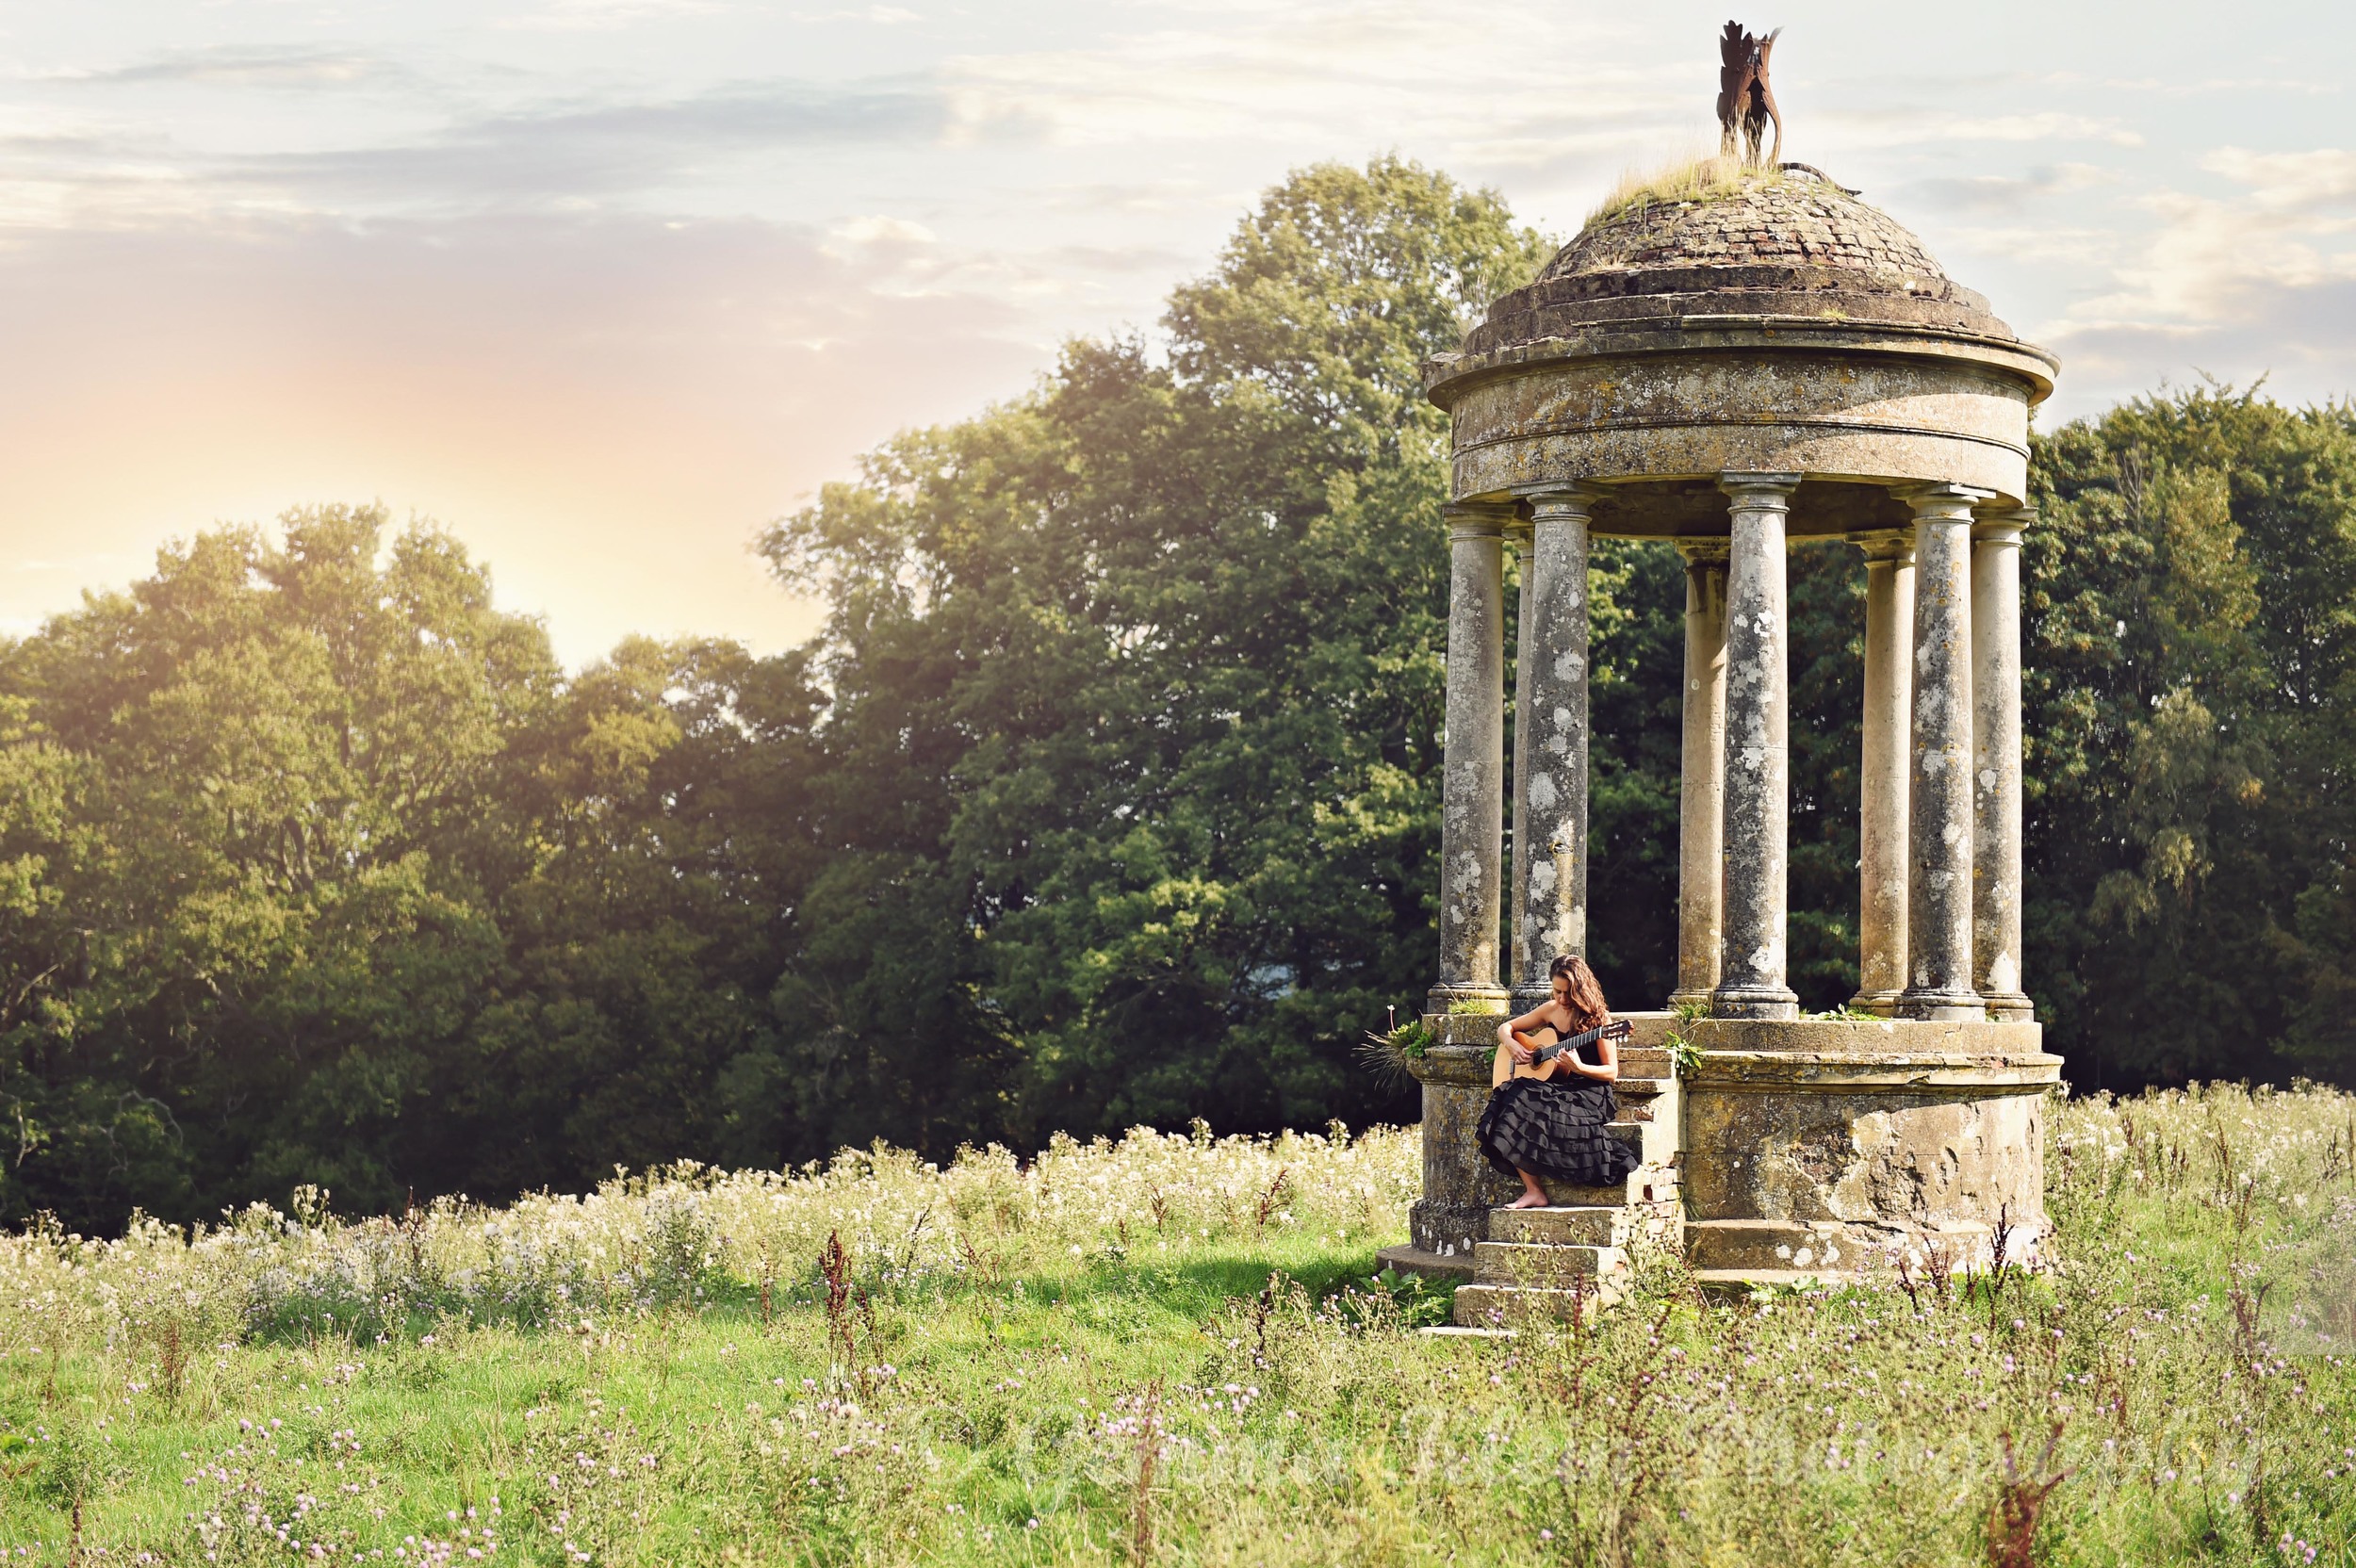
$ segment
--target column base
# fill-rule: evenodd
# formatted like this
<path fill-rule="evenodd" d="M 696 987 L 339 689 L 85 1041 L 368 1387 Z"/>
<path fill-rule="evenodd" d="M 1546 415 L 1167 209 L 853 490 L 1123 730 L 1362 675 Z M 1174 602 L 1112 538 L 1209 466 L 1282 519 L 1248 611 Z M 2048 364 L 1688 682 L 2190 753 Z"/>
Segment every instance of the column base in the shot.
<path fill-rule="evenodd" d="M 1987 1021 L 1987 1004 L 1976 992 L 1908 988 L 1898 1000 L 1897 1016 L 1912 1020 L 1935 1021 Z"/>
<path fill-rule="evenodd" d="M 2025 994 L 2015 991 L 1980 993 L 1982 1003 L 1989 1015 L 1999 1021 L 2015 1022 L 2035 1021 L 2034 1004 Z"/>
<path fill-rule="evenodd" d="M 1747 986 L 1743 987 L 1721 985 L 1710 996 L 1711 1016 L 1717 1018 L 1773 1021 L 1795 1020 L 1798 1013 L 1796 993 L 1785 987 Z"/>
<path fill-rule="evenodd" d="M 1503 1013 L 1510 1000 L 1510 993 L 1502 988 L 1493 985 L 1442 983 L 1436 985 L 1428 992 L 1425 1012 L 1448 1014 L 1459 1002 L 1476 1002 L 1483 1004 L 1480 1010 Z"/>
<path fill-rule="evenodd" d="M 1886 1018 L 1897 1016 L 1898 1004 L 1903 992 L 1895 989 L 1884 990 L 1860 990 L 1849 1000 L 1847 1006 L 1852 1011 L 1868 1013 Z"/>
<path fill-rule="evenodd" d="M 1690 1007 L 1709 1008 L 1714 993 L 1711 988 L 1681 988 L 1672 992 L 1667 1002 L 1668 1010 L 1675 1011 Z"/>
<path fill-rule="evenodd" d="M 1513 987 L 1510 994 L 1510 1010 L 1517 1017 L 1551 1000 L 1552 988 L 1550 980 L 1546 982 L 1527 982 Z"/>

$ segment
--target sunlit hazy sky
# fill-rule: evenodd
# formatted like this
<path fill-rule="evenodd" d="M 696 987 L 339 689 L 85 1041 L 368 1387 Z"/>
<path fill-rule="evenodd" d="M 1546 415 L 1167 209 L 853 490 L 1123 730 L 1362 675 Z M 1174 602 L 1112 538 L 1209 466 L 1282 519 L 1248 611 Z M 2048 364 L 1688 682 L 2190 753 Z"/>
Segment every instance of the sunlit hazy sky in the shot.
<path fill-rule="evenodd" d="M 1025 388 L 1069 335 L 1153 326 L 1169 286 L 1203 269 L 1256 192 L 1300 164 L 1394 151 L 1502 191 L 1526 219 L 1565 236 L 1615 176 L 1713 139 L 1714 36 L 1726 5 L 1440 0 L 767 5 L 717 0 L 220 0 L 0 5 L 0 633 L 146 572 L 158 544 L 220 521 L 263 522 L 305 500 L 374 500 L 447 524 L 493 566 L 502 605 L 542 614 L 568 662 L 592 660 L 626 631 L 725 633 L 771 650 L 809 633 L 814 615 L 763 579 L 750 539 L 898 427 L 951 419 Z M 2356 106 L 2342 81 L 2356 32 L 2346 6 L 1790 5 L 1742 19 L 1787 29 L 1775 59 L 1790 156 L 1821 165 L 1893 213 L 2017 327 L 2062 354 L 2064 380 L 2046 424 L 2202 370 L 2314 400 L 2356 388 Z"/>

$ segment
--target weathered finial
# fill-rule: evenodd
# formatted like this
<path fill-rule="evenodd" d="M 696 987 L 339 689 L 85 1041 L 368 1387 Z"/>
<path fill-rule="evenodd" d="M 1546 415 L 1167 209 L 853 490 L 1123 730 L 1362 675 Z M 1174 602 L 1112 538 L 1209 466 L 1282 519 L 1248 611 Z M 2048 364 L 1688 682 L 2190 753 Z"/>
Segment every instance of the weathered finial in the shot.
<path fill-rule="evenodd" d="M 1782 127 L 1769 78 L 1770 57 L 1780 27 L 1762 38 L 1747 33 L 1737 22 L 1728 21 L 1721 37 L 1722 66 L 1718 115 L 1722 129 L 1721 156 L 1735 156 L 1739 131 L 1745 163 L 1761 167 L 1760 145 L 1771 121 L 1775 129 L 1774 149 L 1763 162 L 1767 168 L 1780 165 Z"/>

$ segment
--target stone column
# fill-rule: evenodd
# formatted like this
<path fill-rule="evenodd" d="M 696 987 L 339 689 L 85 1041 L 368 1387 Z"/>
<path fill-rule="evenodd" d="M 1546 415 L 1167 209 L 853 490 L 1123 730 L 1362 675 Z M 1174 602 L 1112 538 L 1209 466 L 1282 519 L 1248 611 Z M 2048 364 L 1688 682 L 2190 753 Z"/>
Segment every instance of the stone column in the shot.
<path fill-rule="evenodd" d="M 1503 530 L 1512 507 L 1476 502 L 1448 507 L 1451 553 L 1451 594 L 1448 654 L 1443 803 L 1439 978 L 1427 998 L 1429 1010 L 1442 1013 L 1460 999 L 1502 1004 L 1507 993 L 1498 983 L 1504 792 L 1503 707 Z"/>
<path fill-rule="evenodd" d="M 1724 768 L 1723 923 L 1721 974 L 1711 1001 L 1714 1017 L 1781 1020 L 1796 1017 L 1796 996 L 1785 983 L 1787 952 L 1788 712 L 1788 620 L 1786 609 L 1786 516 L 1790 496 L 1802 479 L 1798 473 L 1726 473 L 1719 482 L 1730 500 Z"/>
<path fill-rule="evenodd" d="M 1506 539 L 1519 566 L 1516 614 L 1516 671 L 1512 696 L 1513 726 L 1510 804 L 1507 829 L 1510 850 L 1505 896 L 1508 924 L 1504 979 L 1509 988 L 1515 988 L 1526 968 L 1526 951 L 1532 939 L 1519 891 L 1527 883 L 1530 838 L 1526 809 L 1532 722 L 1530 706 L 1530 683 L 1527 665 L 1535 624 L 1531 604 L 1533 571 L 1531 525 L 1517 514 L 1506 522 Z"/>
<path fill-rule="evenodd" d="M 1909 811 L 1907 754 L 1911 722 L 1914 545 L 1907 532 L 1890 529 L 1849 535 L 1866 555 L 1867 582 L 1860 792 L 1860 987 L 1850 1004 L 1855 1009 L 1889 1016 L 1906 985 Z"/>
<path fill-rule="evenodd" d="M 1677 980 L 1671 1005 L 1707 1004 L 1718 982 L 1722 935 L 1722 864 L 1726 705 L 1727 546 L 1725 540 L 1679 541 L 1687 576 L 1680 814 L 1680 844 Z"/>
<path fill-rule="evenodd" d="M 2005 1021 L 2032 1021 L 2035 1008 L 2022 990 L 2022 751 L 2019 553 L 2022 530 L 2036 520 L 2035 508 L 1980 515 L 1973 528 L 1971 585 L 1975 804 L 1973 838 L 1973 980 L 1987 1009 Z"/>
<path fill-rule="evenodd" d="M 1972 984 L 1972 877 L 1973 849 L 1971 567 L 1972 504 L 1988 496 L 1957 485 L 1935 483 L 1913 486 L 1904 493 L 1916 516 L 1916 595 L 1913 641 L 1914 683 L 1909 757 L 1908 984 L 1898 1004 L 1901 1017 L 1942 1021 L 1981 1021 L 1986 1009 Z"/>
<path fill-rule="evenodd" d="M 1514 1007 L 1531 1006 L 1550 994 L 1547 968 L 1557 953 L 1583 953 L 1586 945 L 1589 754 L 1589 523 L 1595 491 L 1579 486 L 1531 496 L 1531 543 L 1520 629 L 1517 701 L 1529 739 L 1527 749 L 1517 743 L 1515 818 L 1517 969 L 1512 978 Z"/>

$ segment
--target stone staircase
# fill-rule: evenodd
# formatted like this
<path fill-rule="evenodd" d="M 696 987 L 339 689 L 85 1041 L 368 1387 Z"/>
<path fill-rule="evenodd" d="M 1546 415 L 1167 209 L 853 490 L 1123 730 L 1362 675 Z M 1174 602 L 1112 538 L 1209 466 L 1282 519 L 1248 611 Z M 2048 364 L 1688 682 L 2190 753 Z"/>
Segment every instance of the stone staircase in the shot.
<path fill-rule="evenodd" d="M 1629 1249 L 1642 1243 L 1675 1246 L 1680 1217 L 1677 1091 L 1664 1049 L 1631 1048 L 1620 1052 L 1622 1075 L 1616 1086 L 1620 1117 L 1608 1131 L 1635 1149 L 1641 1164 L 1623 1183 L 1605 1186 L 1579 1186 L 1547 1182 L 1548 1207 L 1528 1209 L 1495 1208 L 1489 1214 L 1488 1237 L 1474 1246 L 1473 1279 L 1456 1291 L 1454 1315 L 1459 1329 L 1503 1329 L 1526 1322 L 1567 1319 L 1576 1311 L 1591 1311 L 1617 1300 L 1630 1273 Z"/>

